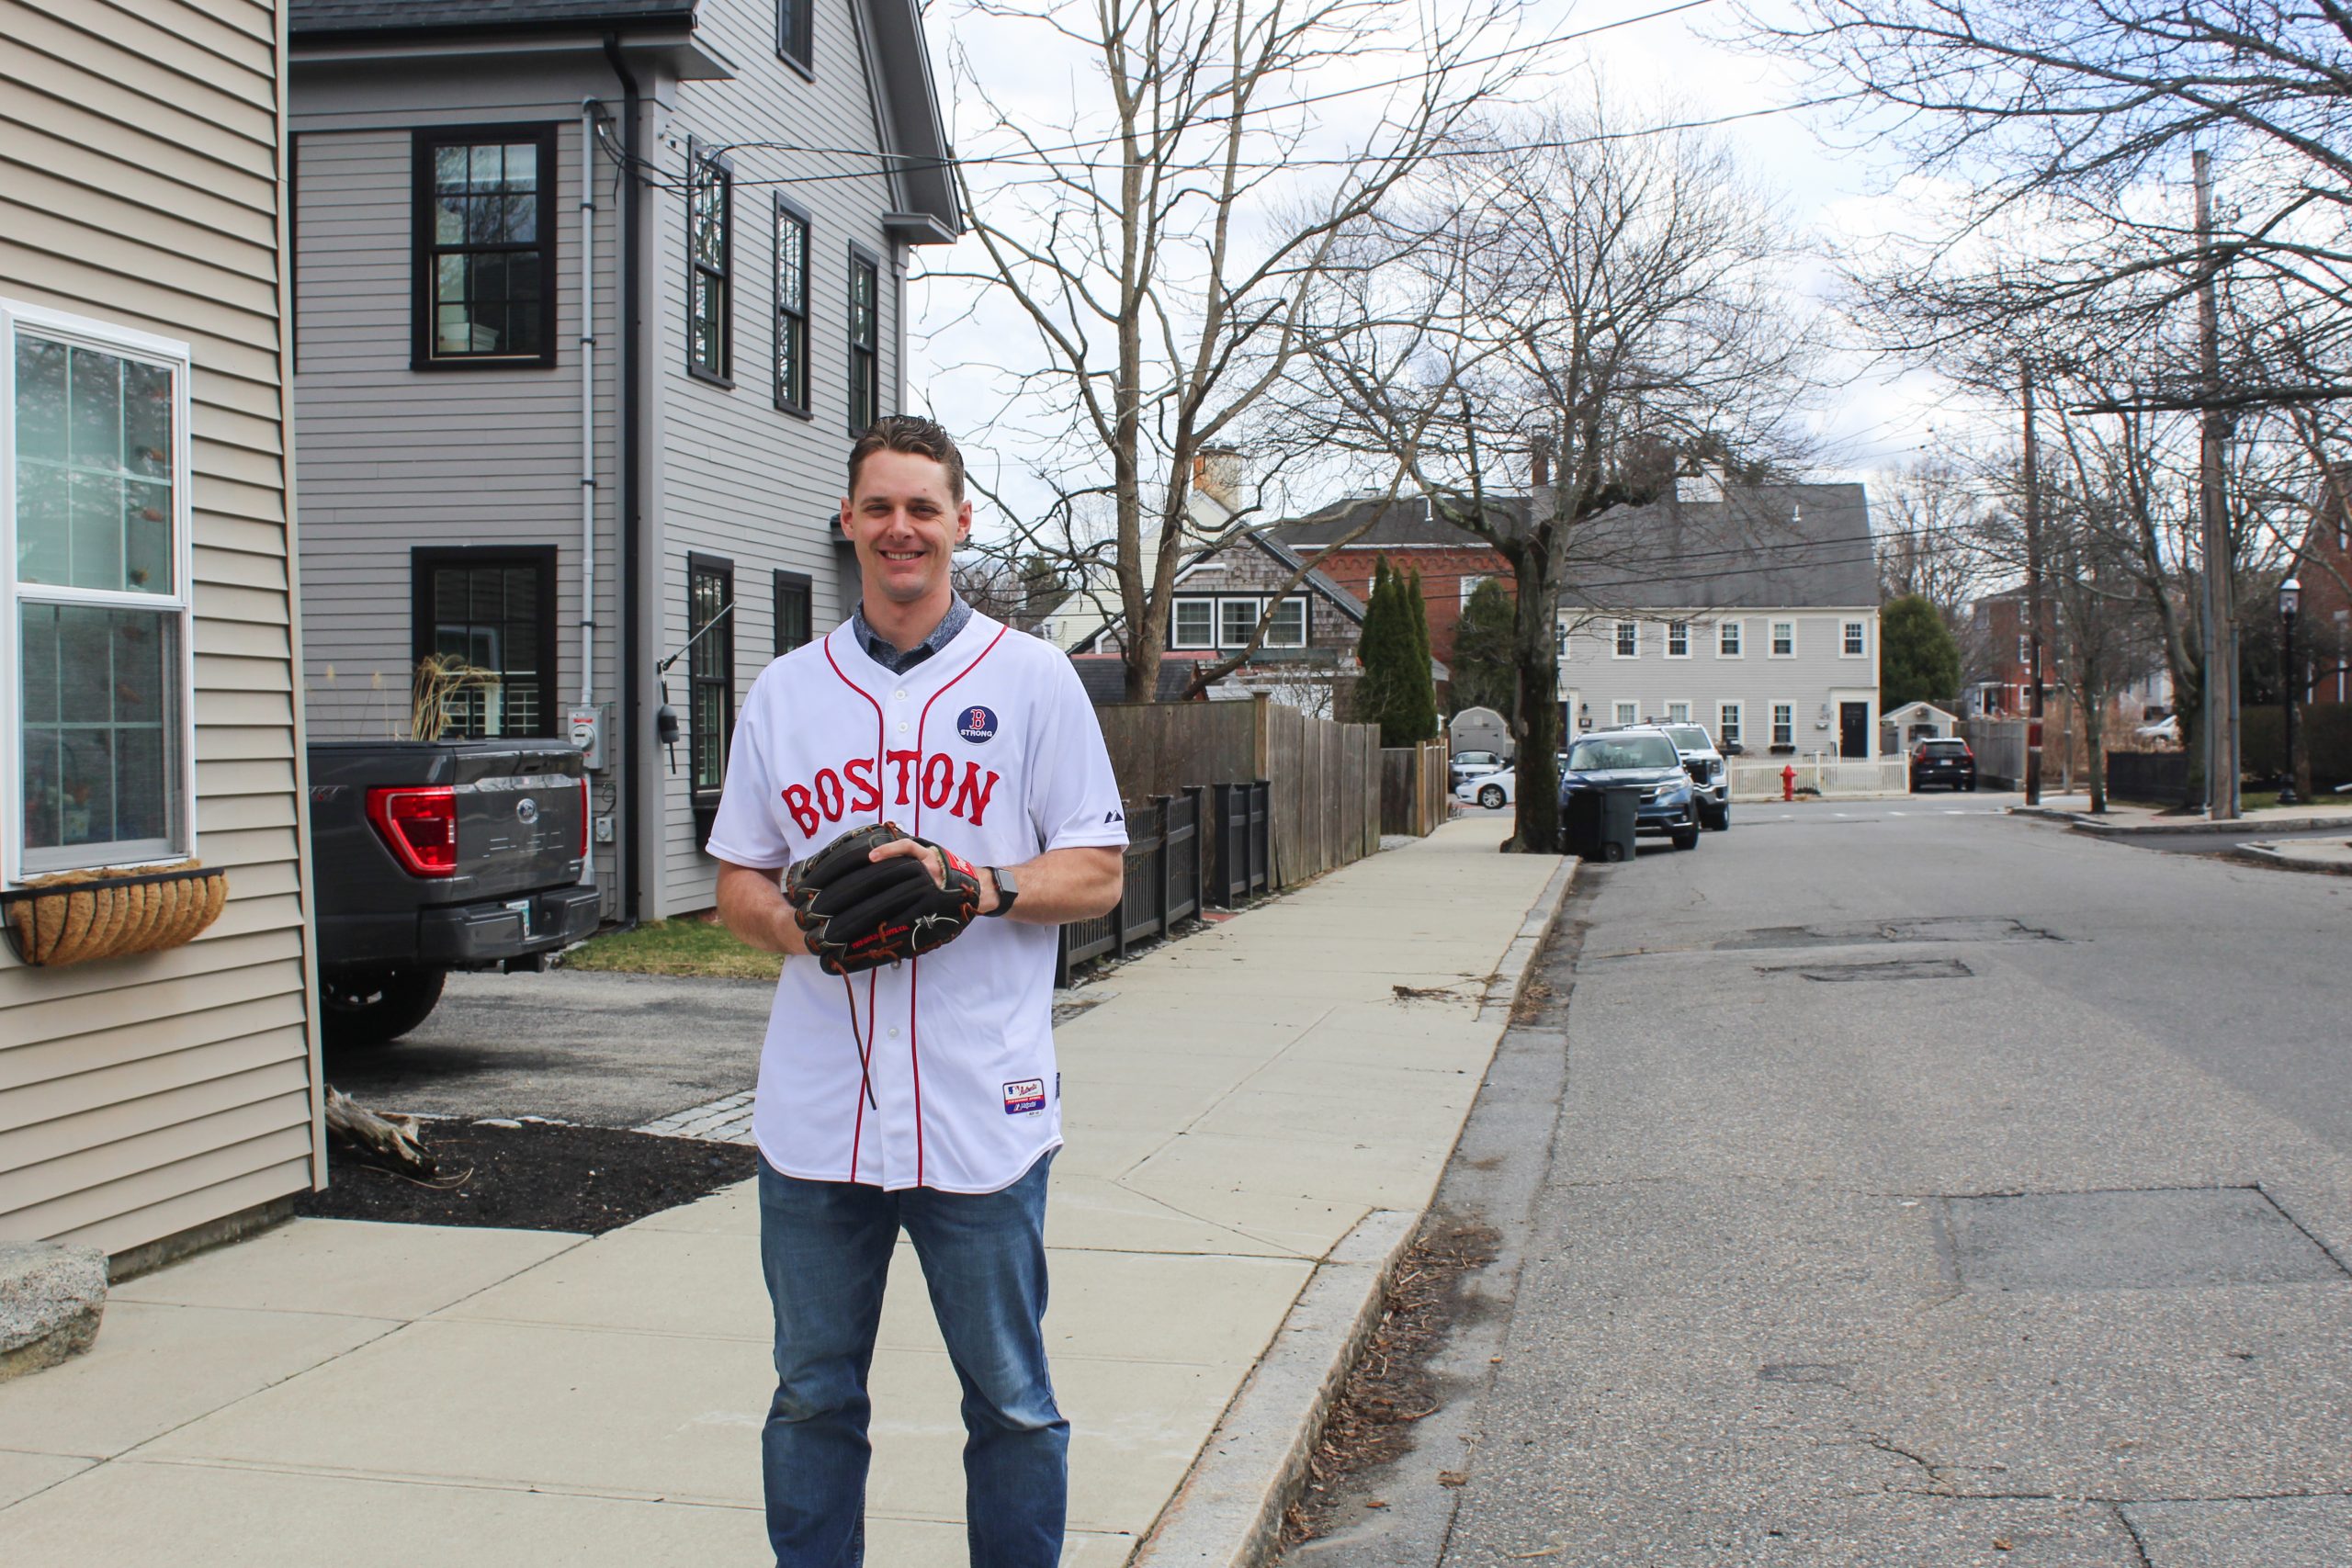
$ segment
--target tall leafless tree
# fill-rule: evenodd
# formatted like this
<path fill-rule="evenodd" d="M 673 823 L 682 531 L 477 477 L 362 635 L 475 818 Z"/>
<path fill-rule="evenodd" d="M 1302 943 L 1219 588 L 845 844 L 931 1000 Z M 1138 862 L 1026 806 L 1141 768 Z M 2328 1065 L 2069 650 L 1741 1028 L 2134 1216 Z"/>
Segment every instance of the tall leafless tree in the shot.
<path fill-rule="evenodd" d="M 1370 324 L 1332 339 L 1310 362 L 1298 412 L 1326 441 L 1399 471 L 1440 517 L 1486 539 L 1510 564 L 1516 586 L 1513 649 L 1519 685 L 1510 721 L 1519 761 L 1514 848 L 1543 853 L 1558 849 L 1558 634 L 1561 592 L 1595 548 L 1657 549 L 1590 529 L 1592 520 L 1665 478 L 1657 455 L 1690 447 L 1763 464 L 1794 450 L 1788 416 L 1805 387 L 1808 334 L 1790 318 L 1778 283 L 1794 243 L 1770 203 L 1721 142 L 1600 107 L 1495 127 L 1448 150 L 1410 193 L 1370 223 L 1363 243 L 1398 257 L 1385 266 L 1335 273 L 1323 299 L 1329 318 Z"/>
<path fill-rule="evenodd" d="M 1179 563 L 1204 540 L 1190 506 L 1201 460 L 1233 437 L 1255 403 L 1344 323 L 1315 319 L 1306 308 L 1340 249 L 1526 56 L 1497 52 L 1508 0 L 1421 9 L 1386 0 L 973 0 L 966 21 L 1025 47 L 1023 88 L 1068 65 L 1078 107 L 1047 118 L 1012 102 L 977 69 L 962 69 L 961 95 L 985 119 L 965 134 L 964 184 L 980 257 L 972 318 L 987 338 L 968 357 L 1001 368 L 1006 398 L 995 445 L 1025 449 L 1026 478 L 1052 496 L 1043 506 L 1009 505 L 1014 552 L 1049 551 L 1080 575 L 1114 579 L 1129 699 L 1153 697 Z"/>

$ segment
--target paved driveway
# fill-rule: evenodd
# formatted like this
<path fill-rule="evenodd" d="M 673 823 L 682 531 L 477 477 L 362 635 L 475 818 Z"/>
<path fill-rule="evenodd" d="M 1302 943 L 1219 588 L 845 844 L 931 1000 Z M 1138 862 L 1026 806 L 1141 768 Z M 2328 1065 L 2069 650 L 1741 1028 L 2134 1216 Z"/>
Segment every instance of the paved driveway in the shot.
<path fill-rule="evenodd" d="M 327 1052 L 325 1080 L 371 1108 L 430 1114 L 480 1116 L 537 1115 L 594 1125 L 630 1127 L 752 1087 L 774 987 L 769 983 L 559 971 L 545 975 L 452 974 L 440 1006 L 423 1026 L 388 1047 Z"/>

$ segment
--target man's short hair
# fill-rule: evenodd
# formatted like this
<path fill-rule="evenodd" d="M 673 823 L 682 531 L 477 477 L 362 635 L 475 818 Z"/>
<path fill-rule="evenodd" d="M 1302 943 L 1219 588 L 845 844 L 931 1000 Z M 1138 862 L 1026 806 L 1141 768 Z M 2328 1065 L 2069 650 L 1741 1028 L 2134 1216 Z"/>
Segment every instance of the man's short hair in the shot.
<path fill-rule="evenodd" d="M 952 501 L 961 503 L 965 497 L 965 464 L 956 442 L 942 426 L 933 421 L 913 415 L 898 414 L 881 417 L 854 443 L 848 460 L 848 490 L 854 497 L 860 466 L 868 456 L 885 451 L 920 456 L 939 462 L 946 472 Z"/>

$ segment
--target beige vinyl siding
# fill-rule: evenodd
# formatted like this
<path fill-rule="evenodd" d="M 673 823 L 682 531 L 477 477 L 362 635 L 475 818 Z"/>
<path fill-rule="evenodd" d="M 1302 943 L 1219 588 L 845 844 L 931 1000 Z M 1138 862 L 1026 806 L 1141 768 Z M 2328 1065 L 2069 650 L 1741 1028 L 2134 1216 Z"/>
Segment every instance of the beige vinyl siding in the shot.
<path fill-rule="evenodd" d="M 171 952 L 46 972 L 0 952 L 0 1236 L 67 1238 L 120 1251 L 311 1186 L 317 1072 L 306 1004 L 299 779 L 278 303 L 280 21 L 276 6 L 234 0 L 0 0 L 0 294 L 190 344 L 197 852 L 230 875 L 230 906 L 203 939 Z M 0 676 L 14 680 L 15 649 L 0 650 Z"/>
<path fill-rule="evenodd" d="M 718 389 L 686 374 L 684 196 L 649 192 L 657 254 L 649 290 L 662 425 L 660 639 L 666 653 L 684 639 L 687 555 L 698 551 L 734 562 L 737 706 L 774 653 L 773 571 L 796 570 L 813 579 L 813 627 L 820 636 L 849 615 L 837 547 L 830 540 L 848 450 L 850 244 L 854 240 L 879 261 L 878 377 L 882 412 L 899 412 L 901 288 L 882 215 L 905 205 L 874 159 L 742 146 L 734 152 L 733 389 Z M 705 5 L 696 28 L 738 70 L 734 81 L 678 84 L 670 131 L 655 146 L 661 165 L 683 176 L 687 136 L 705 145 L 774 142 L 837 148 L 884 148 L 853 0 L 818 0 L 812 18 L 813 82 L 775 56 L 775 6 L 752 0 Z M 811 417 L 804 419 L 773 406 L 774 197 L 779 190 L 810 215 L 808 277 Z M 649 821 L 659 863 L 648 913 L 663 915 L 712 906 L 717 863 L 695 847 L 691 788 L 682 767 Z"/>
<path fill-rule="evenodd" d="M 422 546 L 556 547 L 556 668 L 550 704 L 559 727 L 580 693 L 581 428 L 579 220 L 582 97 L 618 98 L 614 80 L 603 71 L 483 79 L 503 89 L 492 101 L 461 104 L 393 73 L 331 76 L 332 85 L 306 86 L 295 117 L 297 418 L 303 516 L 304 704 L 316 739 L 378 739 L 407 734 L 413 632 L 411 549 Z M 557 249 L 557 319 L 554 366 L 412 370 L 413 131 L 438 125 L 556 125 L 557 176 L 543 215 Z M 620 535 L 617 523 L 618 197 L 610 161 L 596 159 L 597 698 L 618 716 Z M 617 845 L 597 846 L 596 883 L 614 889 Z M 617 784 L 619 750 L 609 747 L 605 785 Z"/>

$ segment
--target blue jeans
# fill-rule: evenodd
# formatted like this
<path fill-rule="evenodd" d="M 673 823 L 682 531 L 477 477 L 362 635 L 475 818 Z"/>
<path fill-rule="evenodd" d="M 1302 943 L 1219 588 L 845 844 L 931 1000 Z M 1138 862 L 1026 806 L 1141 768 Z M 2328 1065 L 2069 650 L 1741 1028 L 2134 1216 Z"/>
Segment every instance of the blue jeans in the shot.
<path fill-rule="evenodd" d="M 1068 1425 L 1053 1400 L 1041 1327 L 1047 1297 L 1043 1230 L 1050 1154 L 1007 1190 L 977 1195 L 796 1179 L 761 1163 L 762 1258 L 774 1311 L 777 1388 L 762 1435 L 766 1521 L 778 1568 L 858 1568 L 864 1560 L 865 1489 L 870 1458 L 868 1380 L 891 1253 L 902 1225 L 920 1258 L 934 1313 L 962 1388 L 968 1551 L 972 1568 L 1054 1568 L 1060 1556 L 1066 1517 Z"/>

